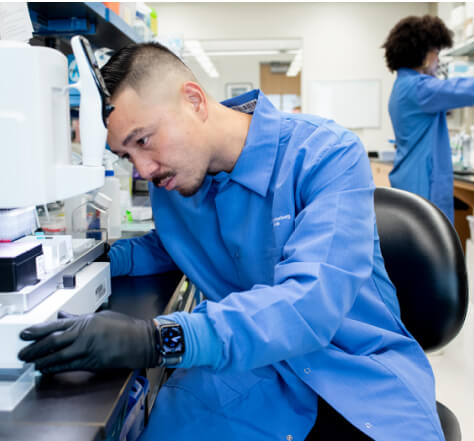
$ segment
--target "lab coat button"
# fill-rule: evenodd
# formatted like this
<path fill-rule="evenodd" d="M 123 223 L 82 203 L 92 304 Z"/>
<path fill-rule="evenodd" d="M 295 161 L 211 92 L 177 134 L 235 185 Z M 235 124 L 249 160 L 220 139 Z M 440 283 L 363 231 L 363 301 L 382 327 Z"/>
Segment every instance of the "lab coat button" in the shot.
<path fill-rule="evenodd" d="M 290 434 L 286 436 L 286 440 L 288 441 L 292 441 L 293 440 L 293 436 Z"/>
<path fill-rule="evenodd" d="M 307 374 L 309 374 L 311 371 L 311 369 L 307 367 L 307 368 L 304 369 L 304 373 Z"/>

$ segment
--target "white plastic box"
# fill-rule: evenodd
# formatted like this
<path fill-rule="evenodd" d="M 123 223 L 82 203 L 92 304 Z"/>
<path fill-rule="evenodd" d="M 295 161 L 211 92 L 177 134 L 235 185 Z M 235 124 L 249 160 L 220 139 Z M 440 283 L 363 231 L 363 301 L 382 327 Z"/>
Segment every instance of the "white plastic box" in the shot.
<path fill-rule="evenodd" d="M 20 339 L 19 335 L 22 330 L 32 325 L 56 319 L 58 311 L 62 310 L 74 314 L 81 314 L 93 312 L 103 303 L 107 301 L 111 291 L 110 270 L 110 264 L 106 262 L 93 262 L 76 274 L 76 287 L 72 289 L 59 289 L 44 300 L 31 310 L 22 314 L 8 314 L 0 319 L 0 371 L 4 369 L 21 369 L 25 364 L 17 358 L 18 352 L 29 343 Z"/>
<path fill-rule="evenodd" d="M 38 219 L 36 215 L 36 209 L 34 205 L 26 208 L 4 209 L 0 209 L 0 240 L 7 240 L 12 241 L 17 239 L 22 236 L 30 234 L 38 228 Z"/>
<path fill-rule="evenodd" d="M 16 241 L 20 243 L 25 242 L 34 243 L 38 243 L 42 245 L 43 254 L 40 268 L 37 268 L 38 276 L 44 275 L 69 262 L 73 259 L 73 255 L 72 236 L 68 235 L 64 235 L 50 236 L 47 235 L 43 236 L 26 236 Z"/>

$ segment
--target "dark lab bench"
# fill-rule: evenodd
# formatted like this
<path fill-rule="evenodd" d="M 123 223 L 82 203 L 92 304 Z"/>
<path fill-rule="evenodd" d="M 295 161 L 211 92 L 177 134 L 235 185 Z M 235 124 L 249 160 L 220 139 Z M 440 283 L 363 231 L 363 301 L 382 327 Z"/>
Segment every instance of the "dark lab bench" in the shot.
<path fill-rule="evenodd" d="M 71 372 L 47 376 L 37 376 L 35 387 L 12 412 L 0 412 L 0 440 L 17 441 L 52 441 L 56 440 L 81 441 L 112 440 L 118 436 L 131 387 L 138 372 L 127 370 L 110 370 L 99 374 L 86 372 Z M 182 273 L 178 271 L 155 276 L 139 277 L 120 277 L 112 279 L 112 293 L 109 304 L 110 309 L 128 314 L 138 318 L 150 318 L 163 313 L 168 313 L 176 310 L 191 309 L 193 301 L 193 289 L 184 279 Z M 162 368 L 146 369 L 146 375 L 150 382 L 150 391 L 147 401 L 148 412 L 152 406 L 158 390 L 167 373 Z"/>

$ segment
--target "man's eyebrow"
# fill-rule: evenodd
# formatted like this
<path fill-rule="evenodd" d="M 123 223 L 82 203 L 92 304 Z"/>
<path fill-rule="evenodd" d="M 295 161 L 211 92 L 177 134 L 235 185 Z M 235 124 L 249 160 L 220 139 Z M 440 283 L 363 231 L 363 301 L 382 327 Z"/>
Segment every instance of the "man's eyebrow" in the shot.
<path fill-rule="evenodd" d="M 138 135 L 142 132 L 146 130 L 144 127 L 140 127 L 133 130 L 133 131 L 128 134 L 122 143 L 123 146 L 126 146 L 131 140 L 133 138 Z"/>

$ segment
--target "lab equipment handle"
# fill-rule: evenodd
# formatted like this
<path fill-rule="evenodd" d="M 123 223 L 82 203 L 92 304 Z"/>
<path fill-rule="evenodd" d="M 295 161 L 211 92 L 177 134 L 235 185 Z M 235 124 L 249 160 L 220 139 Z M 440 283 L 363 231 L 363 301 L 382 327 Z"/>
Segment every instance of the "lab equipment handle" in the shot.
<path fill-rule="evenodd" d="M 101 166 L 106 143 L 107 131 L 106 124 L 103 115 L 103 106 L 104 92 L 100 91 L 101 84 L 98 82 L 97 75 L 100 75 L 97 65 L 94 66 L 95 59 L 89 45 L 88 41 L 82 36 L 75 36 L 70 40 L 79 71 L 80 80 L 71 86 L 80 91 L 80 104 L 79 117 L 81 142 L 83 157 L 83 165 L 88 166 Z"/>

